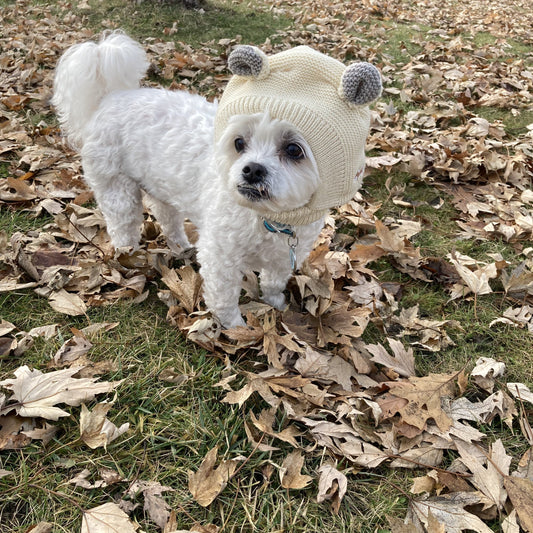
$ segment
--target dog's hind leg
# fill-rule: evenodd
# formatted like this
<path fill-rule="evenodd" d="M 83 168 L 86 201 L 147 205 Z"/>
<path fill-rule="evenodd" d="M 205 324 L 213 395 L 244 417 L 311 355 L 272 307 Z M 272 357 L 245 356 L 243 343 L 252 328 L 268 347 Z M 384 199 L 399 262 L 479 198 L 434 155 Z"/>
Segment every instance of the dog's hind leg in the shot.
<path fill-rule="evenodd" d="M 152 212 L 161 227 L 163 233 L 167 239 L 178 245 L 184 250 L 186 250 L 192 247 L 184 230 L 184 216 L 179 210 L 167 203 L 146 194 L 145 199 L 145 203 Z"/>
<path fill-rule="evenodd" d="M 137 185 L 127 178 L 117 177 L 110 180 L 106 188 L 93 187 L 96 201 L 106 221 L 108 233 L 115 248 L 128 247 L 138 248 L 141 232 L 141 227 L 143 219 L 143 211 L 141 195 L 141 191 Z M 90 183 L 90 177 L 86 175 L 86 179 Z"/>

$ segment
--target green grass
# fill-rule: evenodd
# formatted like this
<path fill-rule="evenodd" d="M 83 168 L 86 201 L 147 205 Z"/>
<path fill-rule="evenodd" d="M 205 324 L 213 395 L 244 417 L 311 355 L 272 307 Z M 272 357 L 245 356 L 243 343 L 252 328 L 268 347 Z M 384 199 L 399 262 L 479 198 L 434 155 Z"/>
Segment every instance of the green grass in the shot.
<path fill-rule="evenodd" d="M 211 41 L 217 42 L 221 39 L 233 39 L 241 35 L 243 43 L 261 44 L 278 30 L 283 29 L 290 25 L 291 21 L 285 17 L 274 15 L 266 9 L 256 8 L 252 9 L 244 3 L 225 0 L 208 0 L 202 3 L 202 9 L 187 9 L 178 2 L 156 2 L 148 0 L 140 3 L 121 0 L 110 0 L 103 2 L 91 0 L 91 10 L 86 13 L 88 24 L 97 31 L 105 29 L 101 21 L 110 22 L 117 27 L 123 28 L 136 38 L 153 37 L 182 41 L 193 47 Z M 177 31 L 169 35 L 165 30 L 173 27 L 175 22 Z"/>

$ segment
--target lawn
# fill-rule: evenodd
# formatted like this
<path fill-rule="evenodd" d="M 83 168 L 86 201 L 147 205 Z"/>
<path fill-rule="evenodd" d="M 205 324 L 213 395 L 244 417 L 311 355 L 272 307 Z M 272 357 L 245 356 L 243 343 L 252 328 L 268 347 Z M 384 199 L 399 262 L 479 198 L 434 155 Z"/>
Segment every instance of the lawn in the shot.
<path fill-rule="evenodd" d="M 532 531 L 533 361 L 533 18 L 526 0 L 502 0 L 496 9 L 482 1 L 466 4 L 454 1 L 333 3 L 322 0 L 257 2 L 201 0 L 197 2 L 0 0 L 2 67 L 0 77 L 0 381 L 0 529 L 1 533 L 102 531 L 295 532 Z M 250 328 L 222 333 L 204 309 L 194 255 L 175 257 L 152 216 L 146 212 L 141 250 L 132 256 L 114 254 L 93 198 L 83 182 L 79 157 L 63 143 L 50 102 L 54 65 L 67 46 L 121 27 L 144 45 L 152 65 L 147 84 L 197 92 L 210 99 L 220 96 L 229 77 L 225 60 L 235 44 L 255 44 L 269 54 L 305 43 L 344 62 L 369 61 L 381 69 L 385 92 L 372 107 L 372 126 L 367 145 L 367 177 L 357 198 L 332 213 L 310 259 L 288 285 L 289 307 L 283 314 L 257 303 L 255 276 L 248 275 L 241 302 Z M 45 416 L 44 376 L 60 375 L 70 393 L 48 405 L 63 409 L 61 416 Z M 10 380 L 23 369 L 36 381 L 22 385 L 27 397 L 14 397 Z M 72 387 L 86 379 L 86 400 L 76 401 Z M 115 433 L 115 439 L 102 434 L 104 421 Z M 38 411 L 28 411 L 31 395 L 37 397 Z M 90 417 L 103 408 L 100 425 Z"/>

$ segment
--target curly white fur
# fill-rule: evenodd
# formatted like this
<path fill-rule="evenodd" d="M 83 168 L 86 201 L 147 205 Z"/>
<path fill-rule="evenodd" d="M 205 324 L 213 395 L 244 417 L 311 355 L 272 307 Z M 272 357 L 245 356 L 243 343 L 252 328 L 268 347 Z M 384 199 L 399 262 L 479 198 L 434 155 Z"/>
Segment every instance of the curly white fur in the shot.
<path fill-rule="evenodd" d="M 122 33 L 114 32 L 98 43 L 84 43 L 73 46 L 61 58 L 55 75 L 53 103 L 67 138 L 81 153 L 85 177 L 106 220 L 108 232 L 115 247 L 138 247 L 142 217 L 142 190 L 149 195 L 151 207 L 167 238 L 184 248 L 191 247 L 183 228 L 184 219 L 189 218 L 199 229 L 197 249 L 204 285 L 205 303 L 226 328 L 244 324 L 238 305 L 244 272 L 252 270 L 260 273 L 263 300 L 279 309 L 285 305 L 284 289 L 291 274 L 287 236 L 266 231 L 261 217 L 254 209 L 259 203 L 276 212 L 303 206 L 316 190 L 319 182 L 317 167 L 309 147 L 299 132 L 288 122 L 271 119 L 265 114 L 233 117 L 218 144 L 214 145 L 214 120 L 217 106 L 200 96 L 184 92 L 138 87 L 149 63 L 140 45 Z M 297 266 L 306 258 L 323 224 L 323 219 L 311 224 L 294 228 L 298 243 L 296 250 Z"/>

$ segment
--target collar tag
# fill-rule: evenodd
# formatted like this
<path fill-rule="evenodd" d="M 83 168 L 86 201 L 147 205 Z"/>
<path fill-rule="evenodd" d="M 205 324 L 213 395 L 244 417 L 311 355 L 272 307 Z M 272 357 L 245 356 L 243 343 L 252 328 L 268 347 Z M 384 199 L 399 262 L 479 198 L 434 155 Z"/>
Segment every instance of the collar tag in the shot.
<path fill-rule="evenodd" d="M 263 217 L 263 224 L 267 231 L 274 233 L 286 235 L 288 236 L 287 242 L 289 249 L 289 259 L 291 267 L 291 270 L 295 271 L 297 265 L 296 254 L 296 250 L 298 243 L 298 238 L 295 233 L 291 225 L 289 225 L 267 220 Z"/>

